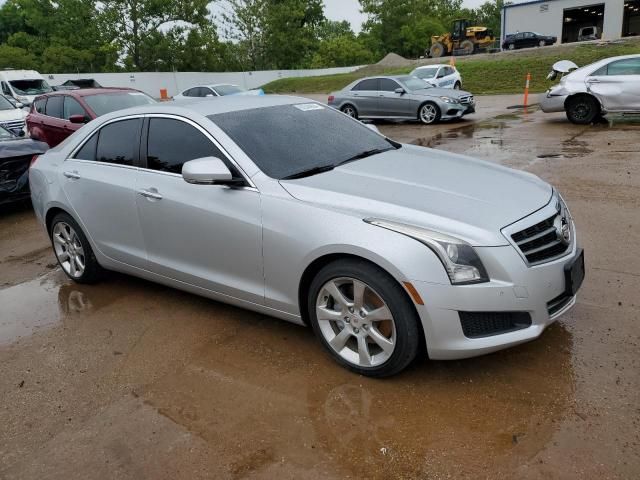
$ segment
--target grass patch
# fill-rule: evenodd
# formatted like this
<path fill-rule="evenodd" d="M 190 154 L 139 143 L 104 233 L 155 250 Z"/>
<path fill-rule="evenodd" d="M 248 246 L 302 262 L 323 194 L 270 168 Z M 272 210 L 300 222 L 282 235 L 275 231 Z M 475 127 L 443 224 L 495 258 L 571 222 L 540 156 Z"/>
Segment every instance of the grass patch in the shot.
<path fill-rule="evenodd" d="M 531 92 L 543 92 L 554 83 L 545 79 L 552 64 L 559 60 L 569 59 L 582 66 L 607 57 L 640 53 L 640 41 L 634 39 L 623 43 L 610 44 L 599 46 L 594 44 L 578 45 L 569 45 L 556 48 L 542 48 L 518 52 L 490 55 L 479 58 L 470 57 L 457 59 L 456 65 L 463 78 L 464 89 L 476 94 L 504 94 L 519 93 L 523 91 L 526 74 L 531 73 L 532 79 L 530 87 Z M 266 93 L 327 93 L 341 89 L 356 79 L 372 75 L 392 75 L 409 73 L 415 66 L 388 68 L 372 65 L 352 73 L 312 77 L 295 77 L 280 79 L 262 86 Z M 443 58 L 442 63 L 448 62 L 448 58 Z"/>

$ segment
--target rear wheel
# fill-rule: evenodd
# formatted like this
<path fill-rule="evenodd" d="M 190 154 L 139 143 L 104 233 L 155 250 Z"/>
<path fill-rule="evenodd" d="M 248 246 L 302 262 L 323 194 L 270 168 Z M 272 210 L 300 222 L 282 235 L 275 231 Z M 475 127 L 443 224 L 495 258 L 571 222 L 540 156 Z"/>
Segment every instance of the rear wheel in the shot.
<path fill-rule="evenodd" d="M 515 44 L 512 43 L 508 45 L 508 49 L 511 50 L 515 50 Z"/>
<path fill-rule="evenodd" d="M 441 42 L 435 42 L 431 47 L 429 51 L 429 55 L 433 58 L 438 58 L 444 56 L 446 52 L 446 50 L 444 46 Z"/>
<path fill-rule="evenodd" d="M 428 102 L 420 107 L 418 114 L 418 119 L 424 124 L 431 124 L 436 123 L 440 120 L 441 112 L 439 108 L 434 102 Z"/>
<path fill-rule="evenodd" d="M 341 109 L 342 112 L 351 117 L 356 119 L 358 118 L 358 114 L 357 110 L 354 106 L 350 104 L 345 104 Z"/>
<path fill-rule="evenodd" d="M 81 283 L 94 283 L 99 280 L 102 275 L 103 271 L 98 262 L 86 237 L 75 220 L 66 213 L 60 213 L 54 217 L 50 227 L 52 245 L 58 262 L 66 275 L 76 282 Z"/>
<path fill-rule="evenodd" d="M 402 287 L 387 273 L 366 261 L 349 259 L 332 262 L 321 270 L 311 284 L 308 298 L 309 314 L 314 332 L 337 362 L 356 373 L 373 377 L 382 377 L 396 374 L 408 366 L 416 356 L 419 344 L 418 318 Z"/>
<path fill-rule="evenodd" d="M 463 40 L 460 45 L 460 49 L 462 50 L 464 55 L 470 55 L 474 53 L 475 47 L 474 43 L 470 40 Z"/>
<path fill-rule="evenodd" d="M 567 100 L 565 109 L 567 118 L 573 123 L 577 124 L 586 125 L 593 123 L 601 113 L 598 102 L 593 97 L 586 95 L 580 95 Z"/>

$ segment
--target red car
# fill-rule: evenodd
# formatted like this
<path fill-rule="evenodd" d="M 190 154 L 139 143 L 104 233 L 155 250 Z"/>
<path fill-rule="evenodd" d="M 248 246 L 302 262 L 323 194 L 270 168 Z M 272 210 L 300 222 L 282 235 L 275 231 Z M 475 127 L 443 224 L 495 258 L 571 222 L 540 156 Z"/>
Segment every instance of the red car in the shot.
<path fill-rule="evenodd" d="M 84 124 L 97 117 L 113 111 L 156 102 L 151 97 L 137 90 L 122 88 L 90 88 L 92 89 L 68 90 L 49 93 L 38 97 L 34 100 L 26 120 L 28 130 L 32 138 L 46 142 L 50 147 L 54 147 L 61 142 Z"/>

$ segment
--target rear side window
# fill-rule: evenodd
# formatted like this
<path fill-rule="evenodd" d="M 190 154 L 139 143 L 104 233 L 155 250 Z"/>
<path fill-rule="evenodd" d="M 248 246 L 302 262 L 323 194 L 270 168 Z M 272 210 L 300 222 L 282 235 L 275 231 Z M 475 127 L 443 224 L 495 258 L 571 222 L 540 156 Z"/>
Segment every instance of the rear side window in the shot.
<path fill-rule="evenodd" d="M 68 120 L 71 116 L 75 115 L 79 115 L 86 116 L 86 112 L 80 103 L 76 100 L 70 96 L 66 96 L 64 101 L 63 118 Z"/>
<path fill-rule="evenodd" d="M 374 90 L 377 91 L 378 89 L 378 79 L 366 79 L 357 84 L 352 90 L 359 91 L 363 90 L 370 91 Z"/>
<path fill-rule="evenodd" d="M 48 98 L 46 105 L 45 111 L 45 115 L 57 118 L 63 118 L 63 104 L 64 96 L 53 96 Z"/>
<path fill-rule="evenodd" d="M 225 160 L 225 156 L 205 135 L 192 126 L 182 121 L 172 119 L 150 118 L 147 148 L 147 168 L 155 170 L 181 174 L 183 163 L 194 159 L 211 156 Z"/>
<path fill-rule="evenodd" d="M 37 99 L 34 103 L 34 110 L 38 113 L 44 114 L 45 112 L 45 108 L 47 100 L 46 96 L 43 98 Z"/>
<path fill-rule="evenodd" d="M 142 123 L 142 119 L 131 119 L 115 122 L 107 125 L 101 128 L 99 132 L 96 154 L 97 161 L 114 164 L 133 166 L 139 147 L 140 128 Z"/>
<path fill-rule="evenodd" d="M 98 138 L 98 133 L 95 133 L 82 147 L 76 154 L 73 158 L 85 160 L 95 161 L 96 157 L 96 149 Z"/>

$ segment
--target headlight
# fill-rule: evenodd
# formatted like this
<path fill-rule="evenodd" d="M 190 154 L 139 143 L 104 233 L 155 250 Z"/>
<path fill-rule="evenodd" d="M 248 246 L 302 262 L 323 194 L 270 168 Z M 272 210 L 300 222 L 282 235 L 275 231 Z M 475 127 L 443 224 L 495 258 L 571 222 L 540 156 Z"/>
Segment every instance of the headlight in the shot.
<path fill-rule="evenodd" d="M 419 227 L 390 221 L 372 218 L 368 218 L 363 220 L 370 224 L 391 230 L 419 241 L 428 247 L 438 256 L 446 271 L 452 284 L 457 285 L 486 282 L 490 280 L 480 259 L 471 245 L 457 238 L 444 234 Z"/>
<path fill-rule="evenodd" d="M 446 103 L 457 104 L 459 103 L 459 100 L 450 97 L 444 96 L 443 96 L 439 98 Z"/>

